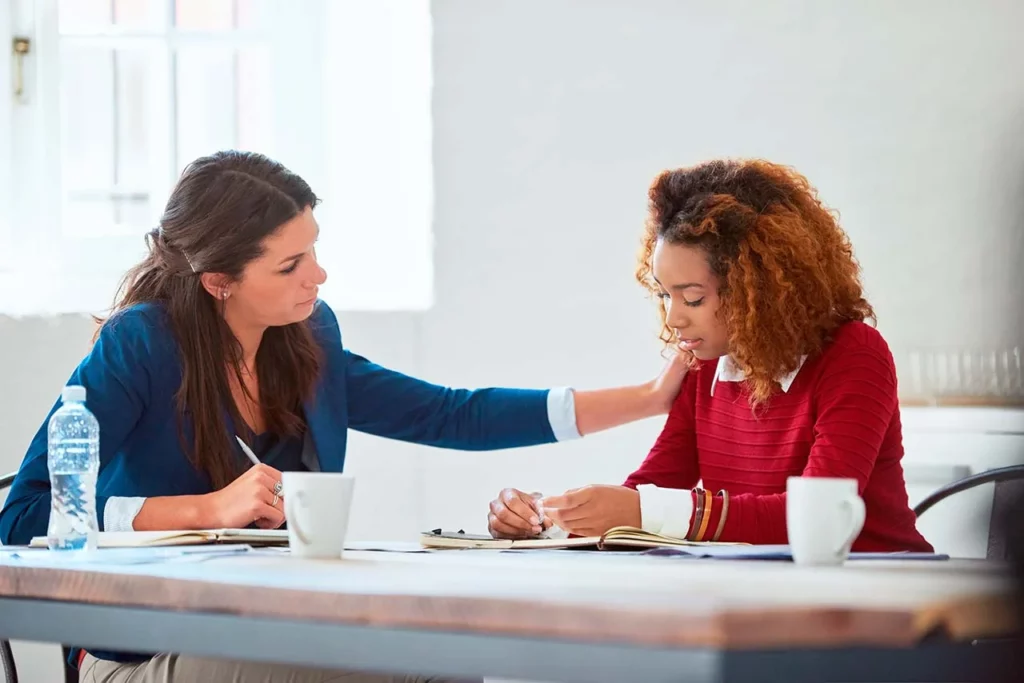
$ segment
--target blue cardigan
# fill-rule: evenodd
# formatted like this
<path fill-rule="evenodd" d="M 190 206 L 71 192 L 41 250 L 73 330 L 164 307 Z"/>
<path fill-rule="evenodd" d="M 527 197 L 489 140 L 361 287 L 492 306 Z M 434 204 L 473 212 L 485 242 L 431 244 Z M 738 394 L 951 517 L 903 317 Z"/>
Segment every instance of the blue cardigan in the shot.
<path fill-rule="evenodd" d="M 549 419 L 546 390 L 505 389 L 497 388 L 471 390 L 443 388 L 384 368 L 344 349 L 336 315 L 321 301 L 308 322 L 325 358 L 312 400 L 303 407 L 321 471 L 343 471 L 348 429 L 431 446 L 467 450 L 489 450 L 534 445 L 556 441 Z M 192 465 L 180 447 L 174 396 L 180 385 L 182 369 L 179 352 L 166 311 L 160 304 L 139 304 L 118 313 L 102 327 L 98 340 L 67 382 L 87 388 L 87 405 L 100 423 L 100 466 L 96 505 L 101 526 L 106 502 L 111 496 L 158 496 L 207 494 L 212 491 L 210 480 Z M 46 536 L 51 502 L 47 460 L 47 417 L 31 443 L 0 516 L 0 543 L 27 544 L 33 536 Z M 188 421 L 184 423 L 185 435 L 192 433 Z"/>

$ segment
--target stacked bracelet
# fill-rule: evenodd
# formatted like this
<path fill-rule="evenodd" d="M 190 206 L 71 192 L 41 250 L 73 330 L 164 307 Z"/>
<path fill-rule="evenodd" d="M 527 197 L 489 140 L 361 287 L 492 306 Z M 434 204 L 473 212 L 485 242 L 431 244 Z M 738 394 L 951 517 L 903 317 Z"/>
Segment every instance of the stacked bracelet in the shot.
<path fill-rule="evenodd" d="M 711 540 L 714 542 L 718 541 L 724 529 L 729 508 L 729 493 L 723 489 L 719 491 L 718 495 L 722 496 L 723 500 L 721 513 L 719 522 L 715 533 Z"/>
<path fill-rule="evenodd" d="M 698 487 L 692 490 L 694 497 L 694 509 L 692 520 L 687 539 L 699 542 L 704 540 L 712 517 L 713 505 L 713 497 L 710 492 Z M 715 495 L 722 497 L 722 505 L 719 520 L 715 532 L 709 540 L 716 543 L 721 536 L 725 526 L 729 508 L 729 493 L 723 489 Z"/>
<path fill-rule="evenodd" d="M 696 487 L 693 491 L 695 498 L 695 504 L 691 528 L 687 536 L 688 540 L 697 540 L 697 535 L 704 517 L 704 511 L 705 501 L 704 490 Z"/>
<path fill-rule="evenodd" d="M 695 538 L 698 542 L 703 540 L 712 515 L 713 498 L 710 491 L 701 491 L 705 503 L 701 506 L 703 511 L 698 532 Z"/>

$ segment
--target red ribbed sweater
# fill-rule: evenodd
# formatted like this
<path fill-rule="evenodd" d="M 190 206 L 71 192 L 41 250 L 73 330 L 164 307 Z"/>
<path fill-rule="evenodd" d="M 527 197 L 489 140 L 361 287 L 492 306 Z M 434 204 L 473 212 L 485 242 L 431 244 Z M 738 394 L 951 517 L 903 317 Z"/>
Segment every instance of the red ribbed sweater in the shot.
<path fill-rule="evenodd" d="M 699 484 L 713 492 L 725 489 L 730 495 L 726 523 L 719 540 L 781 545 L 787 542 L 785 499 L 786 479 L 791 475 L 856 478 L 866 506 L 866 524 L 852 548 L 856 551 L 932 551 L 930 544 L 916 530 L 915 517 L 909 505 L 901 462 L 903 451 L 895 369 L 889 348 L 877 330 L 859 321 L 841 325 L 832 341 L 819 356 L 806 359 L 787 392 L 776 391 L 765 405 L 752 412 L 745 382 L 717 382 L 713 397 L 710 390 L 718 361 L 706 361 L 688 375 L 663 430 L 644 462 L 626 481 L 626 487 L 650 483 L 663 488 L 691 489 Z M 716 495 L 707 529 L 717 529 L 724 499 Z"/>

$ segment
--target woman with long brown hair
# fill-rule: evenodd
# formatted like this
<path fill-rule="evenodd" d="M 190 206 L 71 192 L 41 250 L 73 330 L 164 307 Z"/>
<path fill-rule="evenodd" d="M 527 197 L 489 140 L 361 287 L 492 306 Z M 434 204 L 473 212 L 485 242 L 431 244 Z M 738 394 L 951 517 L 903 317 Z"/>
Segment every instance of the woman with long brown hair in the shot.
<path fill-rule="evenodd" d="M 696 360 L 652 450 L 623 486 L 587 486 L 542 501 L 546 522 L 574 534 L 593 535 L 622 524 L 682 538 L 772 544 L 786 544 L 786 485 L 788 476 L 854 478 L 866 506 L 866 522 L 852 548 L 866 551 L 931 550 L 916 529 L 901 468 L 903 453 L 895 367 L 887 343 L 869 322 L 874 314 L 863 294 L 849 239 L 805 178 L 787 167 L 756 161 L 717 161 L 661 173 L 649 190 L 650 209 L 637 274 L 640 284 L 659 299 L 663 341 L 692 355 Z M 493 535 L 516 536 L 533 534 L 524 518 L 534 514 L 532 497 L 507 489 L 490 505 L 489 524 Z"/>
<path fill-rule="evenodd" d="M 384 368 L 345 349 L 335 314 L 316 296 L 327 275 L 317 262 L 315 247 L 319 229 L 312 212 L 319 201 L 307 183 L 281 165 L 258 154 L 225 151 L 191 163 L 172 192 L 158 228 L 148 234 L 149 256 L 127 274 L 112 315 L 101 325 L 91 351 L 74 372 L 68 384 L 83 385 L 101 430 L 97 509 L 104 530 L 166 530 L 257 526 L 271 529 L 284 523 L 280 483 L 282 470 L 342 471 L 348 429 L 438 447 L 479 450 L 528 446 L 570 438 L 669 411 L 686 371 L 681 359 L 672 359 L 656 379 L 636 386 L 593 391 L 505 389 L 456 390 L 424 382 Z M 332 681 L 344 672 L 205 660 L 175 655 L 75 651 L 85 681 Z M 46 533 L 51 500 L 45 420 L 29 448 L 0 516 L 0 542 L 22 545 Z M 262 463 L 252 467 L 237 444 L 236 436 L 250 445 Z M 347 674 L 346 681 L 399 680 Z"/>

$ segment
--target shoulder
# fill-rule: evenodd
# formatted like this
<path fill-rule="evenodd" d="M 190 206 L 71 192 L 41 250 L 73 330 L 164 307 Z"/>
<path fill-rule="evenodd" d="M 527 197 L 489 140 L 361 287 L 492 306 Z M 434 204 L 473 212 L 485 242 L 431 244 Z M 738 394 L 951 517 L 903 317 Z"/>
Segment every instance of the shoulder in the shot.
<path fill-rule="evenodd" d="M 860 358 L 865 359 L 872 359 L 888 366 L 894 366 L 893 358 L 889 346 L 880 332 L 874 327 L 861 321 L 851 321 L 841 325 L 835 332 L 832 340 L 821 355 L 832 363 L 842 363 L 846 359 Z"/>
<path fill-rule="evenodd" d="M 670 411 L 670 415 L 678 416 L 683 415 L 692 416 L 695 410 L 698 395 L 708 395 L 710 391 L 710 384 L 714 377 L 718 360 L 710 360 L 698 361 L 697 365 L 688 371 L 684 379 L 680 390 Z"/>
<path fill-rule="evenodd" d="M 327 303 L 322 300 L 318 299 L 313 312 L 307 320 L 306 323 L 315 340 L 324 351 L 330 356 L 342 351 L 342 336 L 338 319 L 335 313 Z"/>
<path fill-rule="evenodd" d="M 156 302 L 147 302 L 132 305 L 113 313 L 103 324 L 103 330 L 113 333 L 122 334 L 144 333 L 149 331 L 170 330 L 170 322 L 168 314 L 163 304 Z"/>
<path fill-rule="evenodd" d="M 888 346 L 883 336 L 874 326 L 862 321 L 849 321 L 839 326 L 833 336 L 833 345 L 857 345 L 888 350 Z"/>
<path fill-rule="evenodd" d="M 879 392 L 895 396 L 897 383 L 895 364 L 889 346 L 880 332 L 872 326 L 860 321 L 853 321 L 842 324 L 836 331 L 832 340 L 822 353 L 820 358 L 821 372 L 818 389 L 838 389 L 844 387 L 860 392 Z"/>
<path fill-rule="evenodd" d="M 98 335 L 96 344 L 124 348 L 145 350 L 147 355 L 172 353 L 176 348 L 176 342 L 169 315 L 162 303 L 148 302 L 130 306 L 116 312 L 103 322 Z"/>
<path fill-rule="evenodd" d="M 85 385 L 99 390 L 113 378 L 118 386 L 144 394 L 156 387 L 174 387 L 180 382 L 181 358 L 178 342 L 169 314 L 161 303 L 145 303 L 130 306 L 115 312 L 103 322 L 92 348 L 79 366 L 80 378 Z"/>
<path fill-rule="evenodd" d="M 317 299 L 314 309 L 307 322 L 311 330 L 315 333 L 339 329 L 339 325 L 336 314 L 326 302 L 321 299 Z"/>

